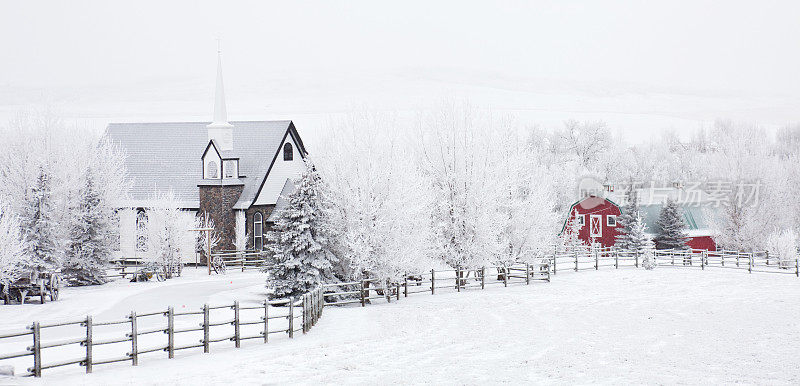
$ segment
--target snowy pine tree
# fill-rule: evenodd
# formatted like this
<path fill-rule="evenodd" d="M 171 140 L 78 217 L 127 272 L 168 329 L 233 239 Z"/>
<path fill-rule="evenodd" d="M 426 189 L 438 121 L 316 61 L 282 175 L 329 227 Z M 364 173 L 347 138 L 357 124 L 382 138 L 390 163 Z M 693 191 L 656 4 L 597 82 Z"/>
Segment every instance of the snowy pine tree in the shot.
<path fill-rule="evenodd" d="M 624 250 L 628 250 L 637 249 L 636 241 L 637 237 L 633 235 L 635 229 L 641 221 L 638 193 L 633 183 L 631 183 L 630 187 L 626 193 L 626 203 L 622 210 L 622 212 L 617 221 L 621 227 L 617 229 L 618 233 L 615 238 L 615 246 Z"/>
<path fill-rule="evenodd" d="M 43 272 L 52 272 L 60 267 L 58 224 L 55 218 L 54 205 L 51 190 L 50 175 L 44 166 L 40 166 L 35 184 L 28 190 L 20 218 L 25 242 L 25 258 L 23 266 L 26 271 L 36 274 Z"/>
<path fill-rule="evenodd" d="M 647 229 L 647 225 L 642 221 L 641 214 L 637 213 L 636 217 L 632 217 L 632 227 L 629 234 L 627 235 L 627 245 L 626 249 L 640 254 L 651 248 L 652 243 L 649 237 L 646 233 Z"/>
<path fill-rule="evenodd" d="M 318 284 L 334 281 L 334 265 L 339 260 L 330 252 L 324 221 L 324 210 L 321 192 L 321 180 L 311 164 L 307 164 L 306 170 L 295 189 L 286 199 L 289 205 L 281 211 L 273 228 L 267 235 L 269 242 L 267 249 L 272 255 L 265 269 L 269 275 L 268 286 L 272 291 L 272 296 L 276 298 L 299 295 L 312 289 Z"/>
<path fill-rule="evenodd" d="M 102 193 L 95 182 L 93 172 L 90 168 L 84 175 L 84 183 L 79 192 L 79 198 L 74 209 L 72 207 L 72 215 L 68 238 L 63 272 L 72 285 L 87 285 L 102 284 L 106 282 L 106 270 L 111 254 L 111 238 L 114 231 L 112 219 L 113 211 L 102 201 Z"/>
<path fill-rule="evenodd" d="M 681 209 L 676 202 L 668 197 L 660 213 L 657 221 L 658 231 L 654 239 L 657 249 L 686 249 L 688 236 L 686 232 L 687 225 L 685 223 Z"/>

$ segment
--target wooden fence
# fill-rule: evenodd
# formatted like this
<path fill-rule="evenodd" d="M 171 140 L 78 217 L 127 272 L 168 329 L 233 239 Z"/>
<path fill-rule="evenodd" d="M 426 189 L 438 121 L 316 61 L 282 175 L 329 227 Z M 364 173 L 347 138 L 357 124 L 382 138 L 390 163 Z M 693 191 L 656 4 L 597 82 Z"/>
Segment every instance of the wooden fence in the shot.
<path fill-rule="evenodd" d="M 261 269 L 266 262 L 265 253 L 253 251 L 222 251 L 217 253 L 212 253 L 212 258 L 220 258 L 224 261 L 226 268 L 239 268 L 243 272 L 249 269 Z"/>
<path fill-rule="evenodd" d="M 285 333 L 292 339 L 296 332 L 308 332 L 320 318 L 324 307 L 357 303 L 364 306 L 380 298 L 388 302 L 419 293 L 435 294 L 447 290 L 458 292 L 474 289 L 483 289 L 491 285 L 530 284 L 535 281 L 550 281 L 550 267 L 546 264 L 515 264 L 473 269 L 432 270 L 421 274 L 408 275 L 399 283 L 369 279 L 345 283 L 326 284 L 297 298 L 266 301 L 257 304 L 241 305 L 237 301 L 232 304 L 213 306 L 206 305 L 196 310 L 175 310 L 172 306 L 165 310 L 147 313 L 131 312 L 126 318 L 117 320 L 96 321 L 90 316 L 76 320 L 47 323 L 34 322 L 23 331 L 0 334 L 0 341 L 17 340 L 11 343 L 23 344 L 23 349 L 9 353 L 0 353 L 0 362 L 31 357 L 33 363 L 24 376 L 41 377 L 43 370 L 72 365 L 84 366 L 87 373 L 92 373 L 93 366 L 128 361 L 135 367 L 141 355 L 161 352 L 171 359 L 176 351 L 202 348 L 204 353 L 208 353 L 212 343 L 232 341 L 237 349 L 243 340 L 260 339 L 267 344 L 271 334 Z M 47 340 L 48 335 L 70 336 L 70 338 Z M 61 334 L 47 332 L 62 328 Z M 48 357 L 55 349 L 61 351 Z M 127 351 L 123 356 L 119 354 L 121 350 Z"/>
<path fill-rule="evenodd" d="M 214 306 L 205 305 L 197 310 L 176 310 L 172 307 L 162 311 L 138 314 L 132 311 L 125 319 L 102 321 L 96 321 L 90 316 L 77 320 L 46 323 L 34 322 L 23 331 L 1 334 L 0 339 L 30 339 L 31 344 L 19 352 L 0 354 L 0 361 L 32 356 L 32 366 L 27 368 L 26 376 L 41 377 L 43 370 L 72 365 L 84 366 L 86 373 L 92 373 L 93 366 L 128 361 L 135 367 L 141 355 L 162 352 L 169 358 L 174 358 L 175 351 L 198 348 L 202 348 L 204 353 L 208 353 L 212 343 L 231 341 L 238 348 L 243 340 L 258 339 L 267 344 L 271 334 L 285 333 L 292 339 L 296 332 L 308 332 L 321 316 L 323 308 L 323 289 L 322 286 L 297 298 L 264 301 L 259 304 L 241 305 L 236 300 L 233 304 Z M 68 329 L 67 333 L 74 337 L 58 340 L 47 340 L 47 332 L 58 328 Z M 48 353 L 60 348 L 61 353 L 51 356 L 57 358 L 72 354 L 70 359 L 47 362 Z M 117 354 L 124 346 L 127 352 L 123 355 Z M 109 347 L 102 354 L 97 351 Z"/>
<path fill-rule="evenodd" d="M 796 256 L 785 258 L 765 251 L 757 252 L 745 252 L 725 250 L 713 251 L 694 249 L 678 250 L 669 249 L 665 250 L 654 250 L 654 256 L 658 267 L 694 267 L 702 269 L 709 267 L 745 270 L 749 272 L 790 274 L 800 277 L 800 262 Z M 641 264 L 642 255 L 634 252 L 610 247 L 596 248 L 580 247 L 567 250 L 555 250 L 548 257 L 553 274 L 561 270 L 577 271 L 588 270 L 598 270 L 604 267 L 612 267 L 616 269 L 623 267 L 631 267 L 638 268 Z"/>
<path fill-rule="evenodd" d="M 475 268 L 471 269 L 461 268 L 430 271 L 418 274 L 407 274 L 402 282 L 381 281 L 376 279 L 367 279 L 345 283 L 325 284 L 325 306 L 359 303 L 362 307 L 377 299 L 384 299 L 389 302 L 414 294 L 425 293 L 435 294 L 444 290 L 452 292 L 459 292 L 471 289 L 484 289 L 488 286 L 501 284 L 505 287 L 515 284 L 524 284 L 528 285 L 535 281 L 550 282 L 550 272 L 549 265 L 520 263 L 518 264 Z"/>

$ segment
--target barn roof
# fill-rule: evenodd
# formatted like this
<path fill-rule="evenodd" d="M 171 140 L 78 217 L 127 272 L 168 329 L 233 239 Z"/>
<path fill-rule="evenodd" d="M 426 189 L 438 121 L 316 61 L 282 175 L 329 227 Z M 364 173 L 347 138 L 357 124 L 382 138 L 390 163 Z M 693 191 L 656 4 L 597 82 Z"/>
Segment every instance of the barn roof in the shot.
<path fill-rule="evenodd" d="M 106 137 L 122 146 L 126 155 L 125 164 L 132 181 L 130 196 L 132 201 L 123 206 L 143 206 L 154 197 L 155 193 L 172 191 L 182 207 L 190 209 L 199 208 L 198 184 L 202 179 L 201 157 L 209 142 L 207 127 L 210 122 L 166 122 L 162 123 L 110 123 L 106 130 Z M 260 185 L 264 179 L 287 131 L 294 137 L 303 153 L 304 149 L 291 120 L 278 121 L 238 121 L 230 122 L 233 126 L 233 150 L 225 151 L 224 158 L 239 158 L 239 172 L 244 189 L 234 208 L 245 209 L 254 201 Z"/>
<path fill-rule="evenodd" d="M 702 233 L 707 233 L 710 227 L 707 221 L 707 215 L 703 210 L 704 207 L 696 204 L 684 204 L 678 203 L 679 208 L 680 207 L 690 235 L 694 235 Z M 659 229 L 657 222 L 659 215 L 664 205 L 660 203 L 640 205 L 640 210 L 644 221 L 647 226 L 647 232 L 652 233 L 657 233 Z"/>

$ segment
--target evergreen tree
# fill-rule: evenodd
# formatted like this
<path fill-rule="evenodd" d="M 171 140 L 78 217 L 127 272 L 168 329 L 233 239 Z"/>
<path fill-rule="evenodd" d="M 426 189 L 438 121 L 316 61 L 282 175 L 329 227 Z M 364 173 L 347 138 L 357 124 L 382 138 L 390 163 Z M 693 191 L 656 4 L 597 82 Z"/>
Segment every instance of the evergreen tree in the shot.
<path fill-rule="evenodd" d="M 641 254 L 651 247 L 652 242 L 646 233 L 647 229 L 647 225 L 642 220 L 640 213 L 636 213 L 638 214 L 633 218 L 631 231 L 627 236 L 627 245 L 626 249 Z"/>
<path fill-rule="evenodd" d="M 324 225 L 324 210 L 321 189 L 321 180 L 311 164 L 307 164 L 306 170 L 295 189 L 286 199 L 289 205 L 280 212 L 273 229 L 269 231 L 267 237 L 269 241 L 267 248 L 272 255 L 265 269 L 269 275 L 268 286 L 272 291 L 272 296 L 276 298 L 299 295 L 313 289 L 317 284 L 334 281 L 334 265 L 339 260 L 331 253 L 328 243 L 327 231 Z"/>
<path fill-rule="evenodd" d="M 585 244 L 579 237 L 579 232 L 582 227 L 578 220 L 578 214 L 577 210 L 573 210 L 573 211 L 568 218 L 563 231 L 559 238 L 562 246 L 568 250 L 572 250 L 579 247 L 585 246 Z"/>
<path fill-rule="evenodd" d="M 687 225 L 683 219 L 683 215 L 680 207 L 672 199 L 668 198 L 659 214 L 659 218 L 656 223 L 658 227 L 658 231 L 654 239 L 657 249 L 687 249 L 687 243 L 688 236 L 686 232 Z"/>
<path fill-rule="evenodd" d="M 28 190 L 22 211 L 21 220 L 25 243 L 25 259 L 23 267 L 26 271 L 37 275 L 43 272 L 52 272 L 60 267 L 58 234 L 57 230 L 58 224 L 55 219 L 55 215 L 50 183 L 50 175 L 44 167 L 40 167 L 35 184 Z"/>
<path fill-rule="evenodd" d="M 79 199 L 72 211 L 72 215 L 66 251 L 66 257 L 63 271 L 68 280 L 75 285 L 85 285 L 102 284 L 106 282 L 105 275 L 111 252 L 111 238 L 113 231 L 112 212 L 102 201 L 100 192 L 90 169 L 84 176 L 84 183 L 79 193 Z"/>
<path fill-rule="evenodd" d="M 618 224 L 622 227 L 618 228 L 618 233 L 615 238 L 615 246 L 621 249 L 628 250 L 632 250 L 637 249 L 637 237 L 633 234 L 635 229 L 641 221 L 641 215 L 639 205 L 638 193 L 632 182 L 626 194 L 626 203 L 622 210 L 622 214 L 617 218 Z"/>

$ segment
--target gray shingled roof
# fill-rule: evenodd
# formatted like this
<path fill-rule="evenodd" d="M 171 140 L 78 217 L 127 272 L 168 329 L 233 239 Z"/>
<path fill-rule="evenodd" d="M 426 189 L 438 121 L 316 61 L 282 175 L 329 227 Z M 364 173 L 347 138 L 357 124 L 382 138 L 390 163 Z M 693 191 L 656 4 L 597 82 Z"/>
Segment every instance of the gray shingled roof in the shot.
<path fill-rule="evenodd" d="M 132 180 L 130 196 L 133 202 L 131 206 L 146 206 L 144 203 L 153 198 L 155 192 L 173 192 L 177 200 L 186 208 L 199 208 L 198 184 L 202 178 L 201 157 L 208 144 L 208 136 L 206 126 L 211 122 L 175 122 L 173 123 L 110 123 L 106 130 L 106 137 L 121 145 L 126 154 L 126 165 L 128 174 Z M 224 155 L 239 157 L 239 173 L 243 176 L 244 190 L 235 208 L 247 208 L 252 203 L 287 130 L 291 126 L 291 121 L 241 121 L 229 122 L 234 126 L 233 149 Z"/>
<path fill-rule="evenodd" d="M 289 206 L 288 197 L 295 191 L 296 187 L 295 183 L 291 179 L 287 179 L 282 190 L 280 195 L 273 210 L 269 216 L 266 221 L 271 222 L 276 222 L 280 215 L 280 212 L 287 208 Z"/>

